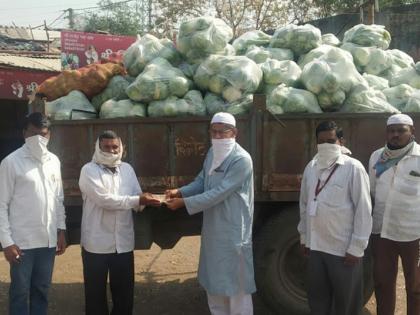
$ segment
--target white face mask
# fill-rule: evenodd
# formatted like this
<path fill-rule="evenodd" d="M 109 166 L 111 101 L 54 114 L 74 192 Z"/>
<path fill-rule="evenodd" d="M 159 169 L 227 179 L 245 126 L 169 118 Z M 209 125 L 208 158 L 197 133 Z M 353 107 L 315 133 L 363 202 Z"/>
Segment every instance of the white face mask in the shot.
<path fill-rule="evenodd" d="M 27 138 L 25 138 L 25 144 L 26 146 L 29 150 L 31 155 L 39 161 L 43 163 L 48 160 L 48 152 L 47 145 L 49 141 L 49 139 L 39 135 L 35 135 Z"/>
<path fill-rule="evenodd" d="M 121 163 L 122 156 L 123 152 L 122 144 L 120 138 L 120 148 L 119 153 L 115 154 L 107 152 L 102 151 L 100 148 L 99 143 L 99 138 L 96 142 L 95 147 L 95 151 L 92 160 L 95 163 L 104 165 L 108 167 L 116 167 L 120 165 Z"/>
<path fill-rule="evenodd" d="M 325 169 L 330 167 L 338 158 L 342 153 L 341 146 L 337 144 L 325 143 L 321 144 L 316 145 L 318 149 L 318 153 L 315 158 L 317 162 L 317 168 L 320 169 Z"/>
<path fill-rule="evenodd" d="M 211 166 L 209 170 L 209 175 L 211 175 L 216 168 L 220 166 L 227 157 L 232 151 L 234 147 L 236 142 L 235 138 L 227 138 L 223 139 L 212 139 L 213 158 Z"/>

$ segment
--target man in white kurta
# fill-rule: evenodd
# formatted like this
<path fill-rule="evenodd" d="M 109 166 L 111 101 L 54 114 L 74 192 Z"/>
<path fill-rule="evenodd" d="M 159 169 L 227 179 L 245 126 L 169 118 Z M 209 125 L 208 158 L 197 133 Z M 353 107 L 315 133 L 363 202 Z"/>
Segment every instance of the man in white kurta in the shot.
<path fill-rule="evenodd" d="M 85 307 L 87 315 L 108 314 L 107 287 L 108 274 L 113 304 L 111 314 L 126 315 L 132 314 L 134 281 L 134 234 L 132 209 L 138 209 L 142 205 L 160 205 L 159 200 L 152 198 L 151 195 L 142 193 L 137 177 L 132 167 L 127 163 L 121 161 L 123 147 L 120 139 L 114 131 L 105 131 L 99 137 L 96 143 L 95 151 L 92 161 L 83 166 L 80 176 L 79 184 L 83 199 L 83 209 L 81 233 L 82 258 L 85 289 Z"/>
<path fill-rule="evenodd" d="M 414 140 L 414 130 L 413 121 L 408 115 L 402 114 L 392 115 L 388 120 L 386 132 L 387 140 L 386 146 L 374 152 L 371 156 L 369 166 L 369 173 L 371 185 L 371 193 L 374 201 L 373 218 L 372 245 L 374 260 L 374 269 L 375 291 L 378 315 L 394 315 L 396 298 L 396 281 L 398 270 L 398 259 L 401 258 L 405 279 L 407 298 L 407 315 L 420 315 L 420 147 Z"/>
<path fill-rule="evenodd" d="M 65 211 L 63 203 L 63 191 L 59 158 L 47 150 L 47 146 L 50 136 L 49 122 L 45 116 L 37 112 L 26 117 L 24 130 L 25 144 L 20 148 L 9 155 L 1 162 L 0 169 L 0 240 L 5 257 L 10 264 L 10 273 L 11 281 L 9 293 L 9 313 L 13 315 L 42 314 L 47 314 L 48 302 L 48 291 L 51 281 L 55 255 L 64 253 L 66 247 L 65 236 Z"/>
<path fill-rule="evenodd" d="M 210 130 L 212 145 L 207 155 L 201 172 L 192 183 L 179 189 L 167 191 L 167 196 L 174 199 L 167 201 L 168 207 L 174 210 L 185 206 L 189 214 L 203 212 L 203 221 L 198 279 L 207 292 L 210 311 L 212 315 L 249 315 L 253 313 L 252 299 L 251 295 L 255 290 L 252 248 L 252 230 L 254 198 L 253 193 L 253 175 L 252 160 L 250 156 L 235 140 L 237 132 L 236 127 L 236 122 L 233 116 L 227 113 L 216 113 L 211 121 Z"/>
<path fill-rule="evenodd" d="M 325 315 L 330 313 L 334 304 L 334 315 L 361 315 L 363 304 L 363 282 L 362 257 L 367 246 L 372 225 L 371 212 L 371 207 L 368 176 L 362 164 L 355 159 L 343 154 L 337 134 L 338 127 L 332 120 L 320 123 L 316 130 L 318 149 L 318 153 L 312 161 L 306 166 L 303 176 L 300 197 L 300 221 L 298 227 L 303 251 L 309 257 L 308 266 L 308 299 L 312 315 Z"/>

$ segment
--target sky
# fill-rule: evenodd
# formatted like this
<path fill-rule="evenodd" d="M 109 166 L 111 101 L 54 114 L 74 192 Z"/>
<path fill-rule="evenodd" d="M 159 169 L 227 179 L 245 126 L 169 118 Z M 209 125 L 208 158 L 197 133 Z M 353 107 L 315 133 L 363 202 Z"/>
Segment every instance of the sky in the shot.
<path fill-rule="evenodd" d="M 17 26 L 32 27 L 44 24 L 44 19 L 46 20 L 47 26 L 54 28 L 55 27 L 67 27 L 68 23 L 68 20 L 63 18 L 69 13 L 65 13 L 60 19 L 59 17 L 63 14 L 63 10 L 70 8 L 79 9 L 97 6 L 98 0 L 0 0 L 0 25 L 7 25 L 11 26 L 15 23 Z M 82 11 L 74 11 L 78 13 Z"/>

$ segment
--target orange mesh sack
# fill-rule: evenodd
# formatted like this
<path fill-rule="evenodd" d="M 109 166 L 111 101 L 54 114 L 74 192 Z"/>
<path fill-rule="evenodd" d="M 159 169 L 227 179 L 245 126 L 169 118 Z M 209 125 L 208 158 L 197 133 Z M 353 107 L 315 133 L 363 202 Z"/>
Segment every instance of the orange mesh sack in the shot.
<path fill-rule="evenodd" d="M 76 70 L 65 70 L 57 76 L 45 80 L 38 88 L 37 92 L 45 94 L 48 100 L 51 101 L 66 95 L 74 90 L 78 90 L 82 92 L 90 99 L 104 90 L 113 76 L 120 75 L 125 73 L 124 67 L 121 64 L 108 63 L 104 64 L 92 64 Z"/>

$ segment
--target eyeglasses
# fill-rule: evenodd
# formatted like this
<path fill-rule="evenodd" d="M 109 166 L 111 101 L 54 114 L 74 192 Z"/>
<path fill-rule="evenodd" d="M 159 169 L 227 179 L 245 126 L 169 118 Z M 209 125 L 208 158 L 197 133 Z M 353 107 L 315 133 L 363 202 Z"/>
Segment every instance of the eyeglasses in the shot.
<path fill-rule="evenodd" d="M 221 135 L 221 136 L 225 135 L 234 129 L 230 128 L 226 128 L 222 129 L 219 130 L 210 128 L 209 131 L 209 133 L 213 136 Z"/>

